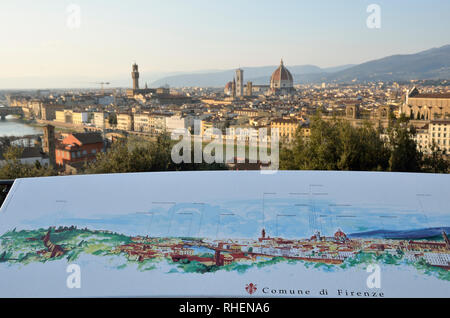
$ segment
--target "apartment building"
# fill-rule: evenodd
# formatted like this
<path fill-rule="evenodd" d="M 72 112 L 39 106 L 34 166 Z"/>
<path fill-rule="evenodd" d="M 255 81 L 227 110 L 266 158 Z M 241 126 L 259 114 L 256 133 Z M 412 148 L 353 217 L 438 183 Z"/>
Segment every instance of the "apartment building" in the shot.
<path fill-rule="evenodd" d="M 87 123 L 88 119 L 88 113 L 86 112 L 80 112 L 69 110 L 57 110 L 59 111 L 55 111 L 55 120 L 56 122 L 67 123 L 73 124 L 80 125 Z"/>
<path fill-rule="evenodd" d="M 429 142 L 430 148 L 434 143 L 438 148 L 439 150 L 446 154 L 450 154 L 450 120 L 432 120 L 429 125 Z"/>
<path fill-rule="evenodd" d="M 145 133 L 151 132 L 150 121 L 150 115 L 147 113 L 135 113 L 134 116 L 134 131 L 141 132 L 147 132 Z"/>
<path fill-rule="evenodd" d="M 82 125 L 88 122 L 88 113 L 86 112 L 76 112 L 72 111 L 72 123 L 76 125 Z"/>
<path fill-rule="evenodd" d="M 171 132 L 175 130 L 184 129 L 189 128 L 189 122 L 187 118 L 186 117 L 182 117 L 177 115 L 172 115 L 174 116 L 166 117 L 166 124 L 165 124 L 167 132 Z"/>
<path fill-rule="evenodd" d="M 117 114 L 117 129 L 127 131 L 133 131 L 134 129 L 133 115 L 128 113 L 121 113 Z"/>
<path fill-rule="evenodd" d="M 103 112 L 94 112 L 93 117 L 93 122 L 94 126 L 98 128 L 105 129 L 105 125 L 107 118 L 107 114 Z"/>
<path fill-rule="evenodd" d="M 157 114 L 150 114 L 149 117 L 149 123 L 150 131 L 153 133 L 160 133 L 166 130 L 166 117 L 168 116 Z"/>
<path fill-rule="evenodd" d="M 429 130 L 429 124 L 428 124 L 424 126 L 424 127 L 416 129 L 416 134 L 413 139 L 416 143 L 417 147 L 417 151 L 418 150 L 424 153 L 428 153 L 430 149 Z"/>
<path fill-rule="evenodd" d="M 293 118 L 286 119 L 282 118 L 278 118 L 271 121 L 270 128 L 271 126 L 271 130 L 276 129 L 280 130 L 279 131 L 279 139 L 285 141 L 290 142 L 294 140 L 296 133 L 297 130 L 300 126 L 302 122 L 300 120 Z"/>
<path fill-rule="evenodd" d="M 56 111 L 60 111 L 64 110 L 64 105 L 63 105 L 43 104 L 41 107 L 41 119 L 52 121 L 50 120 L 55 120 L 56 116 Z"/>

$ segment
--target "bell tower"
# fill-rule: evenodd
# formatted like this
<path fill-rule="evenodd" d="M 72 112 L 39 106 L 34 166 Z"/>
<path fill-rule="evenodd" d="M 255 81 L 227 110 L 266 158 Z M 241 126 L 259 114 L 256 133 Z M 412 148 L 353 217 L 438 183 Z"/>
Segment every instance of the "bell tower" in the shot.
<path fill-rule="evenodd" d="M 49 165 L 53 167 L 55 167 L 56 163 L 56 150 L 54 126 L 50 125 L 46 125 L 43 129 L 44 132 L 43 141 L 42 147 L 44 152 L 48 153 L 49 159 Z"/>
<path fill-rule="evenodd" d="M 139 75 L 138 66 L 135 62 L 132 66 L 132 74 L 131 72 L 133 83 L 133 90 L 138 90 L 139 88 Z"/>
<path fill-rule="evenodd" d="M 235 79 L 233 79 L 231 91 L 231 95 L 233 99 L 236 98 L 236 83 Z"/>
<path fill-rule="evenodd" d="M 244 84 L 244 79 L 243 70 L 239 68 L 239 69 L 236 70 L 236 96 L 241 97 L 245 94 L 243 92 Z"/>

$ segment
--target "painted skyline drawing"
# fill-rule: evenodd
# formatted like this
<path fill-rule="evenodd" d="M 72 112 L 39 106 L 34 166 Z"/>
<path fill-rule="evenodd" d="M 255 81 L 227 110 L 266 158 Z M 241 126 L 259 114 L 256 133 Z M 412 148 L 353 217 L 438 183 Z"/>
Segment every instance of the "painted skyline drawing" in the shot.
<path fill-rule="evenodd" d="M 375 264 L 381 266 L 384 279 L 383 293 L 391 297 L 446 296 L 450 290 L 450 216 L 448 210 L 448 176 L 392 173 L 371 173 L 287 171 L 265 176 L 257 172 L 150 173 L 25 179 L 17 180 L 0 212 L 0 274 L 16 296 L 137 296 L 240 296 L 244 295 L 277 296 L 276 291 L 303 286 L 311 289 L 366 290 L 367 266 Z M 85 279 L 87 287 L 78 291 L 70 291 L 52 275 L 64 276 L 64 268 L 69 264 L 78 264 L 93 280 Z M 47 287 L 38 292 L 27 284 L 40 284 L 39 279 L 47 280 Z M 125 280 L 139 280 L 139 285 L 120 284 Z M 25 282 L 27 275 L 34 275 L 32 280 Z M 184 288 L 166 287 L 173 283 Z M 3 287 L 0 294 L 9 297 Z"/>

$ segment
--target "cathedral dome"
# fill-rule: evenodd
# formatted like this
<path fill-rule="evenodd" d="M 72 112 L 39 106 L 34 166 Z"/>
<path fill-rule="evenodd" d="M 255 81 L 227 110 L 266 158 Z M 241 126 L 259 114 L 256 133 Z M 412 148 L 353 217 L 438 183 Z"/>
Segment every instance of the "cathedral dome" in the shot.
<path fill-rule="evenodd" d="M 293 77 L 289 70 L 284 66 L 283 61 L 282 59 L 280 65 L 275 71 L 274 71 L 271 77 L 270 83 L 270 87 L 274 90 L 281 89 L 288 89 L 293 88 Z"/>
<path fill-rule="evenodd" d="M 225 85 L 224 92 L 225 94 L 230 95 L 231 95 L 233 87 L 233 84 L 231 80 L 230 82 L 229 82 Z"/>
<path fill-rule="evenodd" d="M 339 241 L 346 241 L 347 239 L 347 237 L 345 233 L 340 230 L 342 229 L 338 229 L 338 230 L 334 235 L 335 239 Z"/>

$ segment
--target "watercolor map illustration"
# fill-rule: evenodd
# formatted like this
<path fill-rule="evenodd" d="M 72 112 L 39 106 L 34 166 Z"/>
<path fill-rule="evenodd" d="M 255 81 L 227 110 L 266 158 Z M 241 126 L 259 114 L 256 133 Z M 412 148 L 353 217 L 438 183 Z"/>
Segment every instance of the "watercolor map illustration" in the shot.
<path fill-rule="evenodd" d="M 51 264 L 95 264 L 93 271 L 122 272 L 154 282 L 164 282 L 166 277 L 179 277 L 201 283 L 214 277 L 224 280 L 226 295 L 243 295 L 245 291 L 227 287 L 227 276 L 239 279 L 246 283 L 260 278 L 273 285 L 283 276 L 283 268 L 287 268 L 293 277 L 311 275 L 323 278 L 357 271 L 362 272 L 371 264 L 379 264 L 384 268 L 411 273 L 410 285 L 414 286 L 414 279 L 436 282 L 441 293 L 450 291 L 450 214 L 448 210 L 449 176 L 407 174 L 323 172 L 281 172 L 271 175 L 249 172 L 157 173 L 23 179 L 17 180 L 0 212 L 0 273 L 23 272 L 29 267 L 42 272 Z M 192 295 L 215 294 L 215 289 L 193 287 L 185 293 Z M 123 294 L 142 293 L 130 287 Z M 320 285 L 320 280 L 310 278 L 310 285 Z M 147 290 L 150 295 L 159 295 L 156 290 Z M 98 291 L 94 295 L 110 295 Z M 22 288 L 16 287 L 18 294 Z"/>

